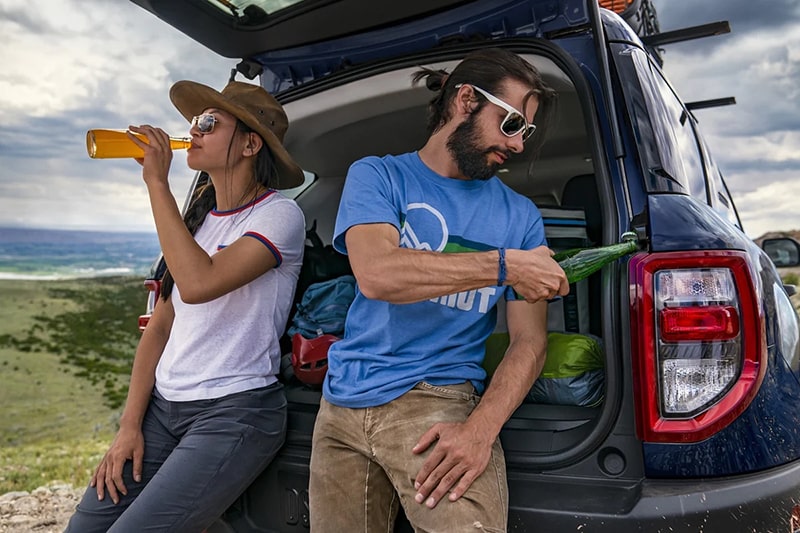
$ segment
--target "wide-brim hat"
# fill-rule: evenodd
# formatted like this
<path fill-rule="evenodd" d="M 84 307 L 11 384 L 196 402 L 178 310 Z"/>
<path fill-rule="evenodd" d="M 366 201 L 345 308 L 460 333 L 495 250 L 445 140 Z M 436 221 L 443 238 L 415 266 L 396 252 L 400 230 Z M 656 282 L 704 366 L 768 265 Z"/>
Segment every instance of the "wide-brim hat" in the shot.
<path fill-rule="evenodd" d="M 230 81 L 221 92 L 202 84 L 184 79 L 175 83 L 170 90 L 170 99 L 184 118 L 191 122 L 192 118 L 210 107 L 223 110 L 234 116 L 260 135 L 271 151 L 277 168 L 277 182 L 274 186 L 278 189 L 287 189 L 301 185 L 304 180 L 303 170 L 293 159 L 283 145 L 283 140 L 288 127 L 288 119 L 280 103 L 261 86 L 237 81 Z"/>

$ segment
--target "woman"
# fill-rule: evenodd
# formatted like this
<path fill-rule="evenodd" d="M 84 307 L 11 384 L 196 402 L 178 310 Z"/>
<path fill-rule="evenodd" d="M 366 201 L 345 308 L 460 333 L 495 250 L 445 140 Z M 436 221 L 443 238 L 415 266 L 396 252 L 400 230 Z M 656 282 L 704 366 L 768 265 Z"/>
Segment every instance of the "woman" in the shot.
<path fill-rule="evenodd" d="M 179 81 L 169 90 L 172 103 L 191 124 L 192 143 L 187 156 L 188 167 L 206 172 L 211 180 L 197 195 L 184 221 L 169 189 L 168 174 L 172 157 L 166 132 L 146 124 L 129 130 L 146 135 L 150 144 L 135 140 L 146 152 L 140 161 L 167 270 L 159 300 L 136 351 L 128 396 L 116 437 L 98 467 L 66 530 L 71 532 L 116 531 L 201 531 L 219 517 L 269 463 L 285 440 L 286 399 L 276 376 L 280 368 L 279 340 L 285 326 L 300 269 L 305 238 L 303 214 L 297 205 L 274 190 L 301 185 L 304 175 L 281 144 L 288 121 L 280 104 L 260 86 L 232 81 L 220 92 L 195 82 Z"/>

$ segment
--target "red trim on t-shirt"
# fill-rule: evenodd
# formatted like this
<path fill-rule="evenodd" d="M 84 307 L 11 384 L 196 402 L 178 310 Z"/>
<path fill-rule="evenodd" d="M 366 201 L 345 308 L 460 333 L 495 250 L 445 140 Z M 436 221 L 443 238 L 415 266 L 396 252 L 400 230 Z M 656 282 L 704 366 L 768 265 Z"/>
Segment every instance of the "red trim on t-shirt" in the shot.
<path fill-rule="evenodd" d="M 261 196 L 257 198 L 251 202 L 231 210 L 220 211 L 216 209 L 211 210 L 210 214 L 214 216 L 229 216 L 240 212 L 246 209 L 254 207 L 257 204 L 261 202 L 276 192 L 277 191 L 273 189 L 269 189 Z"/>

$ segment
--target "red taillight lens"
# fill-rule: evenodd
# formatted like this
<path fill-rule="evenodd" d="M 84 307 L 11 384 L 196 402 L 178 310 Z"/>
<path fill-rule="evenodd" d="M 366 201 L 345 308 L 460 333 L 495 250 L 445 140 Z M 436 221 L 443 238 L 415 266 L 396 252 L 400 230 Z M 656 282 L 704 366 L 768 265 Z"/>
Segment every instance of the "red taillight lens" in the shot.
<path fill-rule="evenodd" d="M 143 282 L 145 287 L 149 291 L 146 306 L 146 313 L 138 317 L 138 326 L 140 331 L 144 331 L 148 323 L 154 308 L 160 292 L 160 288 L 161 284 L 160 280 L 152 279 L 147 279 Z"/>
<path fill-rule="evenodd" d="M 659 327 L 662 339 L 666 342 L 695 341 L 716 341 L 733 339 L 739 334 L 740 328 L 738 311 L 734 306 L 715 306 L 667 308 L 661 310 L 659 314 Z"/>
<path fill-rule="evenodd" d="M 638 254 L 630 260 L 630 275 L 635 291 L 631 300 L 634 338 L 634 366 L 636 370 L 637 422 L 643 440 L 653 442 L 695 442 L 706 438 L 729 424 L 747 407 L 755 394 L 765 369 L 763 318 L 746 255 L 735 251 Z"/>

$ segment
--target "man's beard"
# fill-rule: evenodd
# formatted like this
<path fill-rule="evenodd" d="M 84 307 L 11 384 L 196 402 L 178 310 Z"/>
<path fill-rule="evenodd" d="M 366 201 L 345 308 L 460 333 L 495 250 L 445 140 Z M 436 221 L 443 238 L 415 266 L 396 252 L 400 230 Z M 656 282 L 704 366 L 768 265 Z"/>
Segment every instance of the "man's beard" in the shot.
<path fill-rule="evenodd" d="M 493 176 L 502 164 L 495 162 L 489 162 L 487 155 L 495 151 L 508 155 L 506 151 L 498 147 L 487 149 L 480 148 L 480 142 L 474 113 L 469 118 L 459 125 L 449 138 L 446 145 L 457 165 L 460 172 L 471 180 L 487 180 Z"/>

